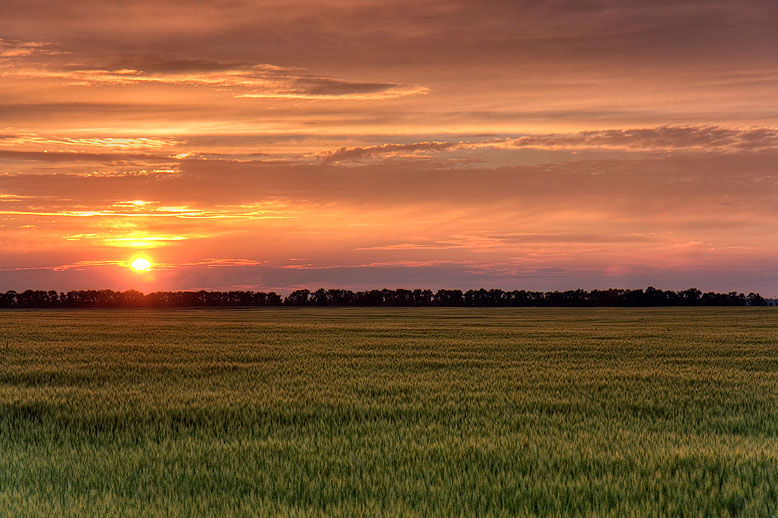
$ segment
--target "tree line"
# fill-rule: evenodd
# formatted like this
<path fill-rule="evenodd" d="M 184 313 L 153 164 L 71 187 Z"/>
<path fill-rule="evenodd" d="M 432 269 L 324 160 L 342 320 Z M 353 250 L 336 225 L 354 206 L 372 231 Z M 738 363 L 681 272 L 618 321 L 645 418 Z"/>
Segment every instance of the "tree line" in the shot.
<path fill-rule="evenodd" d="M 86 290 L 63 292 L 41 290 L 9 291 L 0 294 L 0 308 L 120 308 L 141 307 L 150 308 L 271 306 L 342 306 L 405 307 L 645 307 L 668 306 L 765 306 L 774 304 L 757 293 L 704 293 L 694 288 L 676 292 L 649 287 L 645 290 L 624 289 L 551 291 L 545 292 L 520 290 L 508 291 L 497 289 L 462 290 L 394 289 L 355 291 L 340 289 L 297 290 L 284 297 L 274 292 L 236 291 L 187 291 L 142 293 L 138 291 Z"/>

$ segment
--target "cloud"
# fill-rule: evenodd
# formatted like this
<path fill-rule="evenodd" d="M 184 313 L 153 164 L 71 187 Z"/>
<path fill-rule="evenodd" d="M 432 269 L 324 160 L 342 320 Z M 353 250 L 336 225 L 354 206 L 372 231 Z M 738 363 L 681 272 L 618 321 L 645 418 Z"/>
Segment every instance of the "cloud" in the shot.
<path fill-rule="evenodd" d="M 675 151 L 729 152 L 774 150 L 778 148 L 778 128 L 735 129 L 716 126 L 664 126 L 653 128 L 585 131 L 573 134 L 553 134 L 521 137 L 512 139 L 497 140 L 486 144 L 515 148 L 565 149 L 613 149 L 629 151 Z"/>
<path fill-rule="evenodd" d="M 497 157 L 495 153 L 506 152 L 506 158 L 500 163 L 510 163 L 508 152 L 516 150 L 537 150 L 546 152 L 544 160 L 553 161 L 563 156 L 552 153 L 565 152 L 565 160 L 574 159 L 579 152 L 606 152 L 615 158 L 627 158 L 632 154 L 718 154 L 763 153 L 778 150 L 778 129 L 769 127 L 741 129 L 718 126 L 663 126 L 654 128 L 633 128 L 501 137 L 460 138 L 455 141 L 424 141 L 335 148 L 319 152 L 295 151 L 293 146 L 264 144 L 268 150 L 277 149 L 276 156 L 256 151 L 249 153 L 240 150 L 245 147 L 254 148 L 264 137 L 230 136 L 221 138 L 211 137 L 131 137 L 97 136 L 72 137 L 29 134 L 6 135 L 0 142 L 0 159 L 19 162 L 76 163 L 94 163 L 107 165 L 136 164 L 144 170 L 159 169 L 164 163 L 170 171 L 176 170 L 183 161 L 191 162 L 197 160 L 210 161 L 205 167 L 221 167 L 221 163 L 229 160 L 256 164 L 309 163 L 312 159 L 323 165 L 378 162 L 388 159 L 423 159 L 432 167 L 470 167 L 474 163 Z M 223 148 L 225 140 L 233 144 L 229 153 L 218 153 L 209 150 Z M 128 171 L 104 171 L 102 174 L 128 174 Z M 291 137 L 301 141 L 307 137 Z M 89 174 L 101 174 L 99 170 Z"/>
<path fill-rule="evenodd" d="M 72 61 L 62 64 L 57 59 L 47 62 L 31 61 L 18 63 L 13 66 L 0 68 L 0 77 L 22 79 L 37 79 L 51 81 L 60 81 L 63 85 L 78 86 L 122 86 L 167 85 L 205 87 L 229 90 L 235 98 L 337 99 L 375 100 L 427 93 L 428 89 L 420 85 L 391 82 L 374 82 L 352 81 L 310 74 L 305 69 L 297 67 L 286 67 L 270 64 L 254 64 L 237 61 L 220 61 L 212 59 L 170 56 L 152 53 L 121 55 L 109 61 L 100 62 L 93 59 L 85 59 L 81 62 Z"/>
<path fill-rule="evenodd" d="M 681 69 L 692 59 L 715 63 L 716 55 L 728 62 L 745 59 L 769 59 L 775 56 L 775 3 L 768 0 L 744 0 L 735 4 L 726 0 L 658 2 L 599 0 L 588 1 L 556 0 L 543 2 L 496 0 L 475 8 L 466 0 L 436 0 L 420 3 L 409 0 L 390 0 L 381 2 L 261 1 L 240 0 L 227 3 L 192 1 L 183 10 L 177 2 L 126 0 L 120 7 L 93 1 L 70 3 L 36 0 L 6 0 L 7 29 L 19 37 L 24 34 L 43 34 L 74 47 L 112 52 L 129 48 L 139 53 L 156 52 L 161 47 L 192 55 L 218 52 L 234 57 L 258 54 L 272 57 L 271 62 L 306 61 L 302 65 L 340 61 L 350 65 L 374 63 L 376 68 L 401 62 L 426 67 L 436 63 L 458 64 L 524 60 L 574 62 L 583 58 L 589 63 L 616 61 L 637 68 L 647 61 L 664 61 Z"/>
<path fill-rule="evenodd" d="M 56 272 L 61 272 L 74 269 L 81 270 L 100 267 L 113 266 L 127 267 L 127 261 L 123 260 L 84 260 L 69 264 L 64 264 L 37 266 L 4 268 L 0 268 L 0 272 L 12 272 L 35 271 L 46 270 Z"/>
<path fill-rule="evenodd" d="M 52 44 L 43 42 L 25 41 L 0 38 L 0 59 L 7 58 L 18 58 L 36 55 L 56 55 L 60 53 L 54 49 Z"/>
<path fill-rule="evenodd" d="M 161 207 L 184 207 L 201 212 L 198 217 L 245 217 L 268 208 L 261 204 L 282 202 L 288 206 L 323 205 L 377 207 L 451 206 L 472 210 L 509 205 L 525 211 L 558 211 L 585 207 L 615 214 L 648 214 L 686 207 L 694 214 L 690 204 L 730 203 L 729 216 L 777 209 L 775 164 L 778 159 L 778 150 L 722 153 L 623 157 L 616 159 L 577 160 L 536 165 L 487 168 L 464 166 L 454 169 L 433 167 L 412 161 L 388 164 L 377 162 L 346 167 L 330 162 L 303 165 L 288 163 L 237 162 L 230 160 L 177 160 L 177 173 L 104 176 L 65 174 L 0 174 L 0 193 L 18 196 L 54 196 L 76 200 L 81 207 L 63 206 L 67 211 L 126 213 L 125 207 L 105 207 L 106 200 L 155 200 L 158 204 L 141 208 L 161 216 Z M 37 212 L 18 206 L 15 211 Z M 181 213 L 180 217 L 192 217 L 196 214 Z"/>
<path fill-rule="evenodd" d="M 354 82 L 323 77 L 284 75 L 279 73 L 272 78 L 276 81 L 275 88 L 267 88 L 243 94 L 236 95 L 237 98 L 278 98 L 301 99 L 334 99 L 357 100 L 376 100 L 423 94 L 428 93 L 428 88 L 418 85 L 410 85 L 388 82 Z"/>
<path fill-rule="evenodd" d="M 778 150 L 778 128 L 759 128 L 741 129 L 716 126 L 662 126 L 653 128 L 598 130 L 564 134 L 545 134 L 473 140 L 460 140 L 456 142 L 422 142 L 368 146 L 344 147 L 335 150 L 319 152 L 318 157 L 323 163 L 334 163 L 353 162 L 402 156 L 417 157 L 447 151 L 490 149 L 502 150 L 521 149 L 533 149 L 557 151 L 606 150 L 638 153 L 655 152 L 735 153 L 752 151 L 757 152 Z"/>
<path fill-rule="evenodd" d="M 386 144 L 374 146 L 349 148 L 343 147 L 334 151 L 325 151 L 319 154 L 320 160 L 326 163 L 334 163 L 352 161 L 378 157 L 410 155 L 417 155 L 418 153 L 444 151 L 456 148 L 459 144 L 447 142 L 417 142 L 419 143 L 401 144 Z"/>
<path fill-rule="evenodd" d="M 122 248 L 145 249 L 151 249 L 168 245 L 172 243 L 205 237 L 202 235 L 152 235 L 146 232 L 126 232 L 76 234 L 70 235 L 63 237 L 67 241 L 71 241 L 84 242 L 90 244 L 98 243 L 108 246 Z"/>
<path fill-rule="evenodd" d="M 96 153 L 69 151 L 23 151 L 0 149 L 0 159 L 23 161 L 66 162 L 90 162 L 107 163 L 131 161 L 138 161 L 144 163 L 149 163 L 170 162 L 170 157 L 163 155 L 144 154 L 132 153 Z"/>
<path fill-rule="evenodd" d="M 213 59 L 185 57 L 174 57 L 166 56 L 157 52 L 148 52 L 137 54 L 125 54 L 117 56 L 114 60 L 94 67 L 98 69 L 113 70 L 137 70 L 152 74 L 184 74 L 194 72 L 214 72 L 234 70 L 249 66 L 249 63 L 232 61 L 221 61 Z M 76 65 L 70 65 L 65 67 L 76 70 L 80 68 Z"/>
<path fill-rule="evenodd" d="M 185 205 L 177 206 L 162 206 L 157 203 L 146 202 L 141 205 L 129 205 L 133 202 L 117 202 L 105 207 L 78 208 L 78 201 L 72 209 L 62 208 L 58 210 L 54 208 L 40 209 L 36 205 L 26 208 L 0 209 L 0 215 L 11 216 L 27 216 L 68 218 L 72 217 L 81 218 L 142 218 L 191 219 L 196 220 L 219 219 L 226 219 L 248 221 L 252 220 L 289 219 L 294 217 L 293 211 L 279 211 L 270 204 L 263 204 L 216 207 L 210 210 L 202 208 L 193 208 Z M 8 200 L 17 202 L 32 199 L 32 197 L 10 195 Z M 135 235 L 129 237 L 135 240 Z M 85 234 L 79 234 L 83 238 Z"/>
<path fill-rule="evenodd" d="M 527 232 L 517 233 L 497 233 L 485 231 L 487 232 L 475 232 L 465 235 L 454 235 L 452 240 L 408 243 L 395 243 L 356 248 L 357 251 L 366 250 L 399 251 L 470 249 L 483 250 L 493 248 L 511 247 L 528 244 L 534 245 L 545 244 L 586 244 L 625 243 L 649 241 L 656 239 L 657 235 L 642 233 L 566 233 L 562 232 L 550 233 Z"/>
<path fill-rule="evenodd" d="M 422 87 L 398 87 L 388 86 L 382 90 L 374 92 L 366 93 L 360 90 L 361 88 L 357 82 L 353 87 L 342 88 L 340 93 L 334 93 L 332 92 L 324 94 L 314 93 L 304 90 L 298 90 L 293 88 L 261 91 L 251 93 L 236 95 L 235 97 L 241 99 L 290 99 L 313 100 L 328 100 L 332 99 L 351 100 L 380 100 L 426 93 L 426 88 Z M 352 91 L 348 93 L 342 93 L 350 88 Z"/>
<path fill-rule="evenodd" d="M 144 137 L 41 137 L 34 135 L 27 135 L 15 136 L 13 144 L 24 145 L 28 144 L 51 145 L 58 145 L 72 147 L 85 147 L 102 148 L 126 150 L 149 149 L 158 150 L 164 147 L 176 145 L 177 140 L 170 138 Z"/>
<path fill-rule="evenodd" d="M 389 90 L 395 89 L 401 86 L 395 83 L 359 83 L 323 78 L 313 78 L 299 78 L 294 81 L 294 86 L 298 91 L 307 93 L 313 95 L 324 95 L 367 94 L 385 92 Z"/>

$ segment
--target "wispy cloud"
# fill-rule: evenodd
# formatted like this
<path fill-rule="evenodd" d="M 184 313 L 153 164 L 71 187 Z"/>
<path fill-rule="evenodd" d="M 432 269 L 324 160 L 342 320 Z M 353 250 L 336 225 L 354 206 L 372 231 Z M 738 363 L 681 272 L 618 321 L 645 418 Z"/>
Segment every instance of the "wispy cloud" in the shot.
<path fill-rule="evenodd" d="M 13 135 L 6 135 L 1 137 L 3 146 L 54 146 L 84 148 L 101 148 L 115 150 L 158 150 L 178 144 L 178 140 L 171 138 L 147 137 L 116 137 L 106 136 L 86 137 L 40 136 L 33 133 L 20 133 Z"/>
<path fill-rule="evenodd" d="M 96 162 L 101 163 L 114 162 L 137 161 L 145 164 L 149 163 L 170 162 L 172 157 L 163 155 L 128 153 L 96 153 L 77 151 L 26 151 L 18 150 L 0 149 L 0 159 L 26 161 L 63 162 Z"/>
<path fill-rule="evenodd" d="M 58 59 L 48 62 L 19 60 L 0 68 L 0 77 L 59 81 L 64 85 L 95 87 L 161 85 L 204 87 L 228 92 L 235 98 L 376 100 L 428 93 L 428 88 L 421 85 L 385 82 L 354 81 L 312 74 L 304 69 L 297 67 L 287 67 L 270 64 L 253 64 L 202 59 L 165 57 L 158 54 L 122 56 L 108 63 L 97 64 L 85 62 L 60 64 Z M 0 57 L 22 57 L 41 53 L 39 44 L 28 44 L 17 47 L 9 47 Z"/>
<path fill-rule="evenodd" d="M 51 43 L 30 41 L 26 41 L 0 38 L 0 58 L 19 58 L 36 55 L 57 55 L 62 53 L 57 51 Z"/>
<path fill-rule="evenodd" d="M 500 248 L 515 248 L 516 246 L 554 244 L 592 244 L 627 243 L 652 241 L 658 237 L 654 234 L 640 233 L 567 233 L 511 232 L 499 233 L 498 232 L 475 232 L 464 235 L 451 235 L 452 239 L 446 240 L 433 240 L 425 242 L 409 242 L 385 244 L 367 247 L 355 248 L 356 251 L 378 250 L 383 251 L 430 251 L 459 249 L 486 250 Z"/>
<path fill-rule="evenodd" d="M 62 264 L 51 266 L 35 266 L 23 267 L 1 268 L 0 271 L 7 272 L 16 272 L 32 270 L 47 270 L 59 272 L 76 269 L 78 270 L 87 268 L 111 266 L 127 266 L 127 260 L 84 260 L 69 264 Z"/>
<path fill-rule="evenodd" d="M 501 150 L 532 149 L 556 151 L 604 150 L 642 153 L 649 152 L 682 152 L 725 153 L 778 150 L 778 128 L 751 128 L 745 129 L 716 126 L 662 126 L 654 128 L 620 129 L 587 131 L 573 133 L 545 134 L 472 140 L 401 143 L 370 146 L 345 147 L 320 152 L 318 156 L 321 161 L 327 163 L 357 162 L 366 160 L 402 157 L 425 157 L 431 154 L 449 151 L 489 149 Z"/>
<path fill-rule="evenodd" d="M 214 219 L 251 220 L 280 219 L 290 219 L 295 217 L 294 211 L 282 209 L 277 203 L 264 203 L 235 205 L 231 206 L 221 205 L 207 209 L 191 207 L 186 205 L 172 206 L 163 205 L 157 202 L 121 201 L 104 208 L 97 208 L 86 210 L 69 209 L 57 210 L 36 210 L 35 206 L 6 210 L 0 210 L 0 215 L 13 216 L 25 216 L 83 218 L 163 218 L 203 220 Z M 8 200 L 17 201 L 22 201 L 33 198 L 14 195 L 6 195 Z"/>
<path fill-rule="evenodd" d="M 778 128 L 758 128 L 742 129 L 717 126 L 662 126 L 655 128 L 623 129 L 588 131 L 571 134 L 532 135 L 515 138 L 496 140 L 483 145 L 510 148 L 563 149 L 609 149 L 629 151 L 682 151 L 727 152 L 773 150 L 778 149 Z"/>
<path fill-rule="evenodd" d="M 188 236 L 176 235 L 149 235 L 148 233 L 128 232 L 113 232 L 111 233 L 102 233 L 76 234 L 67 236 L 63 239 L 70 241 L 100 243 L 112 247 L 142 249 L 150 249 L 168 245 L 177 242 L 186 241 L 190 239 L 206 237 L 201 235 Z"/>
<path fill-rule="evenodd" d="M 379 158 L 402 156 L 419 156 L 420 153 L 436 152 L 455 149 L 464 145 L 460 143 L 444 142 L 419 142 L 407 144 L 386 144 L 373 146 L 348 148 L 342 147 L 333 151 L 325 151 L 319 154 L 320 160 L 326 163 L 334 163 L 352 161 L 356 161 L 379 157 Z"/>

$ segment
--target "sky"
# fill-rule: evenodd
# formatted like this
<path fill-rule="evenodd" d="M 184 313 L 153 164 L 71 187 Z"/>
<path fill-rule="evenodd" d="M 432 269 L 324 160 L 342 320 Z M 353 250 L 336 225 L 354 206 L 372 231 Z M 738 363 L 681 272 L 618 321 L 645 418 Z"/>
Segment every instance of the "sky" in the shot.
<path fill-rule="evenodd" d="M 274 290 L 283 293 L 300 288 L 490 288 L 538 290 L 653 287 L 778 294 L 778 4 L 773 0 L 625 0 L 471 1 L 341 0 L 121 1 L 4 0 L 0 28 L 0 289 Z M 151 261 L 150 271 L 133 271 L 129 263 L 140 256 Z"/>

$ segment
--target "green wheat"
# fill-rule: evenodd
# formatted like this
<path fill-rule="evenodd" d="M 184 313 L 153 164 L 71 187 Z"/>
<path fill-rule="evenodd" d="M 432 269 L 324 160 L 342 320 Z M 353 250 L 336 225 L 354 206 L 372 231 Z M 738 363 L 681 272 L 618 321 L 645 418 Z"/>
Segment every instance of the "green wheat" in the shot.
<path fill-rule="evenodd" d="M 490 309 L 268 308 L 247 310 L 70 310 L 0 312 L 0 516 L 29 517 L 135 516 L 434 517 L 768 517 L 778 512 L 778 313 L 769 308 L 552 309 Z"/>

